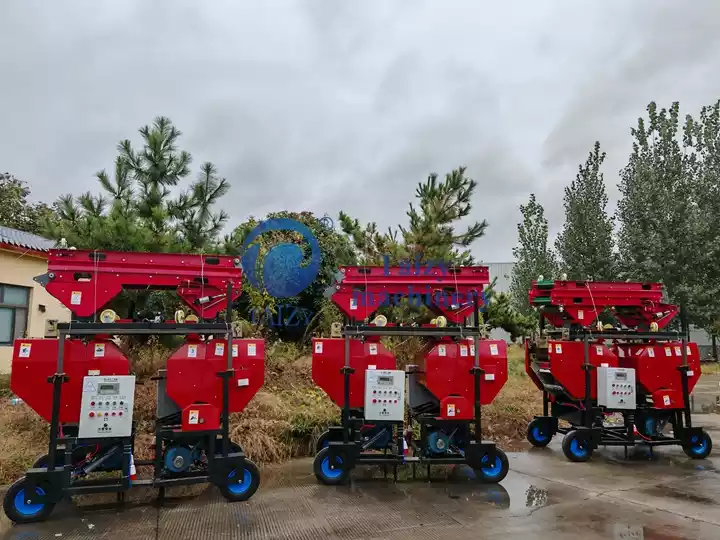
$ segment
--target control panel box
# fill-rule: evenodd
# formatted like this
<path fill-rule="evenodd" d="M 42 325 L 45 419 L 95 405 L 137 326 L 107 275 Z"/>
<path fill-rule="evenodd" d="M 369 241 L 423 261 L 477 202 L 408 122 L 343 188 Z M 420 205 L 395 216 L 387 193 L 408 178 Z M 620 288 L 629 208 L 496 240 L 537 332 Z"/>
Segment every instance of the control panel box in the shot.
<path fill-rule="evenodd" d="M 636 384 L 635 369 L 629 368 L 600 367 L 598 370 L 597 380 L 598 388 L 598 405 L 606 407 L 610 409 L 636 409 Z"/>
<path fill-rule="evenodd" d="M 383 370 L 367 369 L 365 373 L 365 405 L 364 416 L 366 420 L 384 421 L 395 421 L 400 422 L 404 421 L 405 405 L 405 372 L 401 370 Z"/>
<path fill-rule="evenodd" d="M 129 437 L 132 433 L 132 422 L 135 386 L 135 375 L 126 376 L 85 376 L 83 380 L 83 387 L 78 438 L 88 438 Z"/>

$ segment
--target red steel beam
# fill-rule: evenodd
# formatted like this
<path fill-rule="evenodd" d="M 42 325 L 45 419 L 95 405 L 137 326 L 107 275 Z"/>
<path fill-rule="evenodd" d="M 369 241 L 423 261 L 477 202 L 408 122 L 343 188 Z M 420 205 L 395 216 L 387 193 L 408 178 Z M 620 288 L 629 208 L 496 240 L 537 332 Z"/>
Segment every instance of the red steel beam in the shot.
<path fill-rule="evenodd" d="M 239 257 L 193 254 L 184 254 L 51 249 L 48 255 L 48 272 L 34 279 L 78 317 L 89 317 L 93 315 L 124 290 L 174 290 L 185 304 L 202 319 L 209 319 L 225 308 L 228 283 L 232 283 L 232 300 L 237 299 L 241 293 L 242 264 Z"/>

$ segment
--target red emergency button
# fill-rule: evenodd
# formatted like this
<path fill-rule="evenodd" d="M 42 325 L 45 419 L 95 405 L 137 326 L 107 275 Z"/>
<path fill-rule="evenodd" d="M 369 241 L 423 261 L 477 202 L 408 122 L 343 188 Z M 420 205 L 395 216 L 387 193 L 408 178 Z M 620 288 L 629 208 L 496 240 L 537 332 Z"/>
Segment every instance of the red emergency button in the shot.
<path fill-rule="evenodd" d="M 91 406 L 95 406 L 95 402 L 93 400 L 90 404 Z"/>
<path fill-rule="evenodd" d="M 114 416 L 117 414 L 114 412 L 113 411 L 111 415 Z"/>
<path fill-rule="evenodd" d="M 91 411 L 89 414 L 89 418 L 90 416 L 91 418 L 95 416 L 95 413 Z"/>
<path fill-rule="evenodd" d="M 375 399 L 373 399 L 372 402 L 375 403 L 378 401 Z"/>
<path fill-rule="evenodd" d="M 122 416 L 123 412 L 122 414 L 122 411 L 117 414 L 120 416 Z"/>

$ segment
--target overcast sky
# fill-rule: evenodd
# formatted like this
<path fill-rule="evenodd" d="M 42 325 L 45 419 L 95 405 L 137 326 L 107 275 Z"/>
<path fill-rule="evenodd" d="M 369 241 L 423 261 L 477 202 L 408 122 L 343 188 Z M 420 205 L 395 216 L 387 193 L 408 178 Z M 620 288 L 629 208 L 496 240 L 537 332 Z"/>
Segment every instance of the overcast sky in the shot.
<path fill-rule="evenodd" d="M 50 202 L 63 193 L 95 189 L 94 172 L 111 166 L 119 139 L 138 140 L 137 129 L 159 115 L 169 116 L 185 134 L 180 145 L 194 154 L 195 165 L 212 160 L 233 186 L 224 204 L 234 226 L 250 215 L 262 216 L 270 210 L 307 210 L 336 217 L 339 209 L 384 227 L 402 223 L 416 184 L 432 172 L 444 173 L 463 164 L 481 188 L 474 201 L 473 218 L 489 220 L 488 234 L 473 246 L 475 255 L 486 262 L 510 260 L 521 205 L 534 190 L 545 207 L 554 234 L 562 224 L 562 194 L 597 138 L 608 153 L 605 171 L 611 199 L 616 199 L 617 171 L 625 164 L 630 148 L 629 130 L 651 99 L 664 106 L 679 99 L 683 115 L 720 98 L 720 0 L 635 0 L 549 0 L 486 2 L 479 0 L 296 0 L 241 1 L 127 0 L 61 1 L 1 0 L 0 9 L 0 172 L 8 171 L 31 184 L 34 198 Z"/>

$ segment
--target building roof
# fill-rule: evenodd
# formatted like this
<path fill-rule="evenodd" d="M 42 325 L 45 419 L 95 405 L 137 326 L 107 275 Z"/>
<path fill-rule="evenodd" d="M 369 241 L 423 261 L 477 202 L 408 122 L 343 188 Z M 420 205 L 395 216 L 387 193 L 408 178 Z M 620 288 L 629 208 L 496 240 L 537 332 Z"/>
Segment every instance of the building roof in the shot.
<path fill-rule="evenodd" d="M 5 245 L 11 247 L 36 251 L 43 252 L 47 252 L 55 246 L 55 241 L 30 233 L 13 229 L 8 227 L 0 226 L 0 245 Z"/>

